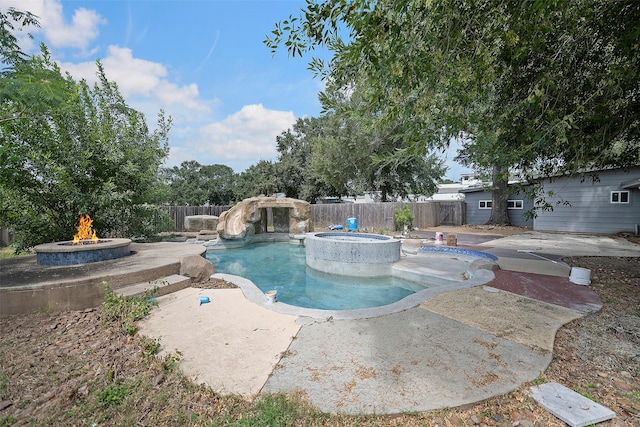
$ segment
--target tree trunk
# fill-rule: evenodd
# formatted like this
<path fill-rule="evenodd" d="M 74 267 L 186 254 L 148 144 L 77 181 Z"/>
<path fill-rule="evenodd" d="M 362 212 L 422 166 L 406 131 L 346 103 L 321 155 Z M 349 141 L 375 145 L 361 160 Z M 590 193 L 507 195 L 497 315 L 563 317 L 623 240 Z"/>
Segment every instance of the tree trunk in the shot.
<path fill-rule="evenodd" d="M 381 187 L 380 192 L 381 190 L 381 202 L 387 202 L 388 200 L 388 191 L 386 185 L 383 184 Z"/>
<path fill-rule="evenodd" d="M 508 173 L 505 173 L 502 166 L 498 165 L 494 165 L 492 173 L 492 206 L 491 215 L 487 223 L 487 224 L 500 225 L 511 225 L 510 218 L 509 218 L 507 201 L 508 177 Z"/>

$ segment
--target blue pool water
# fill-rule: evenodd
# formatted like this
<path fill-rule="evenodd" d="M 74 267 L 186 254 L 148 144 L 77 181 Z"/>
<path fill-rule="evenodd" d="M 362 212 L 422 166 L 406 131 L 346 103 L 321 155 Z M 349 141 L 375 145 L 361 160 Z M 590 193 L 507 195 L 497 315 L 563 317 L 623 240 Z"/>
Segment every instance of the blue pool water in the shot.
<path fill-rule="evenodd" d="M 276 289 L 278 301 L 300 307 L 330 310 L 349 310 L 375 307 L 390 304 L 416 292 L 428 288 L 424 285 L 392 277 L 378 278 L 358 278 L 325 274 L 308 268 L 305 261 L 305 250 L 303 246 L 286 243 L 258 243 L 235 249 L 207 251 L 206 258 L 212 262 L 217 272 L 236 275 L 249 279 L 264 292 Z"/>

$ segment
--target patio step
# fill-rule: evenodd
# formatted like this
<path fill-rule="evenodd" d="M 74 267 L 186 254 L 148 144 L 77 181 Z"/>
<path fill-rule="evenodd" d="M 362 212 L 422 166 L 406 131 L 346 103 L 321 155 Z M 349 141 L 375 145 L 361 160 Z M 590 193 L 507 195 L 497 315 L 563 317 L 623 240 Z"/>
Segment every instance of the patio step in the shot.
<path fill-rule="evenodd" d="M 142 283 L 133 284 L 116 289 L 113 291 L 115 295 L 130 298 L 144 295 L 146 292 L 158 288 L 154 295 L 155 297 L 169 294 L 186 288 L 191 285 L 191 278 L 177 274 L 173 274 L 156 280 Z"/>

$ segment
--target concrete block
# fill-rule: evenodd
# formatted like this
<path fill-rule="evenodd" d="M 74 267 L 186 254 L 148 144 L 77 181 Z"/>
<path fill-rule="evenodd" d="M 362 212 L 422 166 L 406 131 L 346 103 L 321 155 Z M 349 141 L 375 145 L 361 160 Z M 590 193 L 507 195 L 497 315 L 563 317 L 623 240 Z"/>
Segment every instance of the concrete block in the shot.
<path fill-rule="evenodd" d="M 560 384 L 551 382 L 537 386 L 531 387 L 532 397 L 545 409 L 572 427 L 584 427 L 614 418 L 616 414 L 609 409 L 599 404 Z"/>
<path fill-rule="evenodd" d="M 196 232 L 200 232 L 202 230 L 216 230 L 219 218 L 217 216 L 207 215 L 195 215 L 191 216 L 186 216 L 184 220 L 184 227 L 186 231 Z"/>
<path fill-rule="evenodd" d="M 457 235 L 455 234 L 451 234 L 451 233 L 447 235 L 446 242 L 447 246 L 457 246 Z"/>

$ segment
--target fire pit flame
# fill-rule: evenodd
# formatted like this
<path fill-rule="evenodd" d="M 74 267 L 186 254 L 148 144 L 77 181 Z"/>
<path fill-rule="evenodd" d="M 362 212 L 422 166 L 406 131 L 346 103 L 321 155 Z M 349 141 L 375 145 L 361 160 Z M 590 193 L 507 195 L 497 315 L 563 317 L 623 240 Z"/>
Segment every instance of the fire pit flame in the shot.
<path fill-rule="evenodd" d="M 98 243 L 99 240 L 95 231 L 92 226 L 93 221 L 88 214 L 86 215 L 80 215 L 78 228 L 77 229 L 77 234 L 73 238 L 73 245 L 80 245 L 88 243 Z"/>

